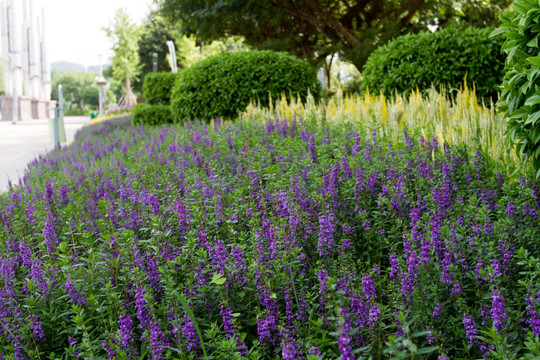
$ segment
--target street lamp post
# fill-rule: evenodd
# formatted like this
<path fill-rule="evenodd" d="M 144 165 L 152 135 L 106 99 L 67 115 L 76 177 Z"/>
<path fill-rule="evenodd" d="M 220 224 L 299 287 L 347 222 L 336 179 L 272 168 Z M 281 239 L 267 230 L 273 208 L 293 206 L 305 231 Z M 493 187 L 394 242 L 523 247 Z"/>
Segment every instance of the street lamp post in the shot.
<path fill-rule="evenodd" d="M 107 81 L 103 76 L 101 58 L 101 54 L 100 57 L 100 74 L 96 79 L 96 84 L 98 85 L 99 91 L 99 113 L 100 117 L 103 116 L 103 107 L 105 95 L 105 86 L 107 85 Z"/>

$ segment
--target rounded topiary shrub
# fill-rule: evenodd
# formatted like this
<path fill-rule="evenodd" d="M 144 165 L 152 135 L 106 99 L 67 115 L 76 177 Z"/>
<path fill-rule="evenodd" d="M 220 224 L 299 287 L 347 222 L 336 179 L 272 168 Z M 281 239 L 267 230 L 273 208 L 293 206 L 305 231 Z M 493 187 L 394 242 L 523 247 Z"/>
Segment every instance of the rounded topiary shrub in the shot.
<path fill-rule="evenodd" d="M 152 105 L 143 103 L 141 104 L 137 104 L 133 109 L 133 115 L 132 120 L 135 125 L 145 124 L 146 125 L 158 125 L 162 124 L 173 123 L 173 119 L 170 107 L 166 105 Z"/>
<path fill-rule="evenodd" d="M 177 121 L 184 121 L 188 119 L 197 119 L 206 120 L 214 118 L 234 118 L 249 105 L 250 100 L 259 101 L 262 106 L 269 106 L 269 93 L 275 100 L 282 92 L 287 96 L 299 96 L 305 101 L 309 90 L 316 99 L 320 96 L 320 86 L 317 79 L 315 70 L 303 60 L 284 53 L 269 51 L 251 51 L 249 52 L 227 53 L 214 56 L 200 62 L 185 70 L 181 73 L 173 90 L 171 102 L 173 115 Z"/>
<path fill-rule="evenodd" d="M 158 104 L 169 105 L 170 103 L 171 93 L 179 74 L 168 72 L 153 72 L 147 74 L 144 79 L 143 86 L 143 94 L 146 102 L 150 104 Z"/>
<path fill-rule="evenodd" d="M 406 95 L 417 88 L 421 91 L 442 85 L 448 90 L 459 88 L 463 83 L 465 76 L 470 86 L 474 83 L 479 97 L 497 99 L 498 86 L 502 81 L 505 57 L 501 53 L 502 37 L 489 37 L 493 29 L 461 28 L 450 27 L 434 32 L 423 32 L 416 34 L 410 34 L 399 37 L 374 51 L 369 58 L 362 71 L 362 86 L 364 90 L 368 89 L 373 93 L 383 92 L 387 96 L 392 96 L 395 92 Z"/>

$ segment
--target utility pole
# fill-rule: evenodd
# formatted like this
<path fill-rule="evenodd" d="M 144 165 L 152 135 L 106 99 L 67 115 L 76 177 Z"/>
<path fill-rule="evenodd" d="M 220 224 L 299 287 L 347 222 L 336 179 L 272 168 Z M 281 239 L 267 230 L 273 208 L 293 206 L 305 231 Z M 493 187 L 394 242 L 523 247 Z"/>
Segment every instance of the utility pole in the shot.
<path fill-rule="evenodd" d="M 99 117 L 103 116 L 103 107 L 105 95 L 105 87 L 107 84 L 107 80 L 103 77 L 102 64 L 102 57 L 103 56 L 99 55 L 100 61 L 100 74 L 96 79 L 96 84 L 98 85 L 99 91 Z"/>

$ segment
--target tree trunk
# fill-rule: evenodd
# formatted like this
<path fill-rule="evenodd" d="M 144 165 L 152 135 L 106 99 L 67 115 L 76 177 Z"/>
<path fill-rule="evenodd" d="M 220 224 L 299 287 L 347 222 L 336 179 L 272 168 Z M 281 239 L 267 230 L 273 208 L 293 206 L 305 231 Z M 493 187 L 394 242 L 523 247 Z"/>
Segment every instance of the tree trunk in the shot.
<path fill-rule="evenodd" d="M 124 104 L 129 105 L 135 105 L 136 103 L 136 99 L 131 87 L 131 83 L 129 73 L 126 73 L 126 78 L 125 82 L 126 92 L 124 102 Z"/>
<path fill-rule="evenodd" d="M 330 80 L 331 82 L 331 71 L 333 60 L 335 55 L 333 54 L 332 54 L 329 61 L 325 59 L 324 64 L 324 68 L 326 84 L 327 89 L 329 90 L 331 86 L 329 85 L 331 85 Z"/>

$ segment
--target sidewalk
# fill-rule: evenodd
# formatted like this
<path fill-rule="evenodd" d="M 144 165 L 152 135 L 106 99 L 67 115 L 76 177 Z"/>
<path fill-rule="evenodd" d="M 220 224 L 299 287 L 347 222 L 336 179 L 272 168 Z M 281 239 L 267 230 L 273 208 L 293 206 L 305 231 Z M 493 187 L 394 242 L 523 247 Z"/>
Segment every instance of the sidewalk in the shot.
<path fill-rule="evenodd" d="M 11 121 L 0 121 L 0 193 L 8 189 L 8 178 L 14 184 L 18 184 L 19 176 L 23 175 L 28 163 L 38 156 L 55 148 L 49 138 L 49 133 L 48 120 L 29 120 L 12 125 Z M 87 124 L 90 120 L 88 116 L 82 117 L 64 117 L 67 145 L 72 141 L 77 130 Z"/>

